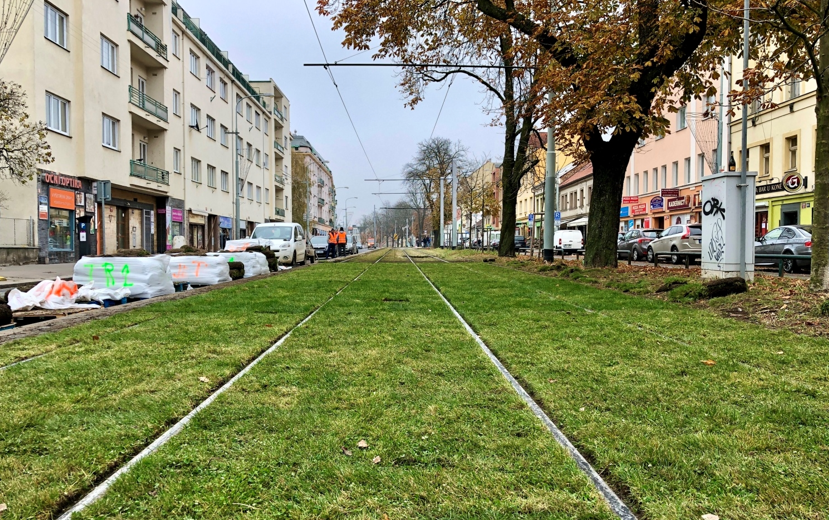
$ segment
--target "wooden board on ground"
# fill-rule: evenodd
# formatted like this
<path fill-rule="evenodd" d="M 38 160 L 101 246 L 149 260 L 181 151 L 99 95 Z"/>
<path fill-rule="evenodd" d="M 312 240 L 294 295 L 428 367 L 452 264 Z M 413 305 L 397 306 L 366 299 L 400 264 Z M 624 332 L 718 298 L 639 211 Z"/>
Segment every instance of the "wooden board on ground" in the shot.
<path fill-rule="evenodd" d="M 62 317 L 74 314 L 85 312 L 92 310 L 97 310 L 97 308 L 69 308 L 71 309 L 49 310 L 43 310 L 45 309 L 13 312 L 13 318 L 17 320 L 18 319 L 46 318 L 53 317 Z"/>

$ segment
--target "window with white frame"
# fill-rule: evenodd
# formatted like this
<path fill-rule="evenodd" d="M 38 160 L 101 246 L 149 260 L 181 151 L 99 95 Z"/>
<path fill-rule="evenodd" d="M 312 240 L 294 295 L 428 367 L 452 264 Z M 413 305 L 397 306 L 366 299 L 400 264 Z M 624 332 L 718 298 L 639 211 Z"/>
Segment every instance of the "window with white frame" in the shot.
<path fill-rule="evenodd" d="M 257 110 L 255 113 L 255 120 L 254 124 L 256 129 L 260 129 L 261 125 L 261 115 Z"/>
<path fill-rule="evenodd" d="M 633 194 L 634 196 L 639 195 L 639 174 L 637 173 L 638 174 L 634 174 L 633 183 Z"/>
<path fill-rule="evenodd" d="M 649 174 L 647 170 L 643 172 L 643 181 L 642 192 L 646 194 L 649 190 Z"/>
<path fill-rule="evenodd" d="M 227 101 L 228 99 L 228 84 L 224 79 L 220 79 L 220 90 L 219 88 L 220 97 L 222 100 Z"/>
<path fill-rule="evenodd" d="M 261 188 L 260 186 L 256 186 L 256 202 L 261 203 L 261 197 L 262 193 Z"/>
<path fill-rule="evenodd" d="M 625 192 L 627 196 L 631 196 L 631 180 L 629 175 L 625 179 Z"/>
<path fill-rule="evenodd" d="M 190 72 L 197 77 L 200 77 L 200 57 L 196 53 L 191 50 L 190 53 Z"/>
<path fill-rule="evenodd" d="M 220 142 L 222 146 L 228 147 L 229 146 L 228 137 L 228 128 L 223 125 L 221 125 L 220 130 Z"/>
<path fill-rule="evenodd" d="M 117 75 L 117 46 L 103 35 L 101 37 L 101 66 L 110 72 Z"/>
<path fill-rule="evenodd" d="M 682 106 L 679 110 L 677 114 L 677 129 L 680 130 L 687 128 L 687 106 Z"/>
<path fill-rule="evenodd" d="M 701 153 L 697 157 L 697 173 L 696 180 L 700 180 L 704 177 L 705 173 L 705 155 Z"/>
<path fill-rule="evenodd" d="M 242 115 L 243 115 L 242 101 L 242 97 L 238 94 L 236 96 L 236 110 L 237 114 Z"/>
<path fill-rule="evenodd" d="M 787 159 L 787 171 L 797 170 L 798 166 L 798 138 L 795 136 L 786 139 Z"/>
<path fill-rule="evenodd" d="M 657 184 L 657 190 L 661 188 L 666 188 L 667 186 L 667 167 L 668 166 L 665 165 L 661 166 L 661 185 Z"/>
<path fill-rule="evenodd" d="M 237 153 L 239 156 L 243 155 L 244 151 L 243 146 L 242 139 L 239 135 L 236 138 L 236 147 Z"/>
<path fill-rule="evenodd" d="M 265 188 L 264 193 L 265 193 L 264 196 L 265 203 L 269 205 L 270 203 L 270 190 L 267 188 Z"/>
<path fill-rule="evenodd" d="M 215 140 L 215 128 L 216 120 L 212 117 L 208 115 L 206 119 L 206 128 L 208 137 Z"/>
<path fill-rule="evenodd" d="M 687 184 L 691 183 L 691 158 L 689 157 L 684 160 L 685 182 Z"/>
<path fill-rule="evenodd" d="M 249 200 L 253 200 L 253 184 L 249 182 L 247 184 L 247 197 Z"/>
<path fill-rule="evenodd" d="M 207 165 L 207 181 L 208 187 L 216 188 L 216 168 L 211 165 Z"/>
<path fill-rule="evenodd" d="M 44 34 L 46 38 L 64 48 L 68 47 L 67 37 L 68 31 L 68 17 L 49 3 L 45 3 L 44 8 Z"/>
<path fill-rule="evenodd" d="M 191 158 L 191 180 L 197 183 L 201 183 L 201 161 L 195 158 Z"/>
<path fill-rule="evenodd" d="M 270 135 L 269 134 L 269 121 L 267 120 L 265 120 L 263 126 L 263 131 L 266 136 Z"/>
<path fill-rule="evenodd" d="M 265 169 L 269 169 L 270 163 L 269 158 L 269 154 L 265 153 L 263 157 L 263 165 Z"/>
<path fill-rule="evenodd" d="M 252 108 L 251 104 L 247 103 L 246 104 L 245 115 L 246 119 L 248 122 L 252 122 Z"/>
<path fill-rule="evenodd" d="M 174 30 L 172 33 L 171 47 L 172 53 L 175 57 L 180 57 L 181 36 Z"/>
<path fill-rule="evenodd" d="M 173 106 L 173 114 L 180 117 L 181 115 L 181 95 L 177 90 L 173 90 L 172 100 Z"/>
<path fill-rule="evenodd" d="M 205 79 L 207 87 L 215 92 L 215 80 L 216 74 L 214 70 L 210 67 L 206 65 L 206 75 Z"/>
<path fill-rule="evenodd" d="M 102 144 L 106 147 L 117 150 L 118 148 L 118 139 L 119 121 L 103 114 L 102 119 L 103 123 Z"/>
<path fill-rule="evenodd" d="M 677 187 L 679 184 L 679 176 L 678 178 L 679 172 L 679 163 L 677 162 L 673 162 L 672 165 L 672 187 Z"/>
<path fill-rule="evenodd" d="M 252 161 L 253 159 L 253 147 L 251 143 L 246 143 L 246 152 L 245 156 L 247 160 Z"/>
<path fill-rule="evenodd" d="M 225 192 L 229 192 L 229 173 L 225 171 L 221 171 L 221 190 Z"/>
<path fill-rule="evenodd" d="M 761 163 L 761 168 L 760 175 L 764 177 L 770 175 L 771 171 L 770 164 L 770 157 L 771 147 L 768 143 L 760 146 Z"/>
<path fill-rule="evenodd" d="M 258 166 L 262 165 L 261 164 L 261 153 L 259 149 L 255 149 L 254 154 L 254 163 Z"/>
<path fill-rule="evenodd" d="M 239 196 L 242 197 L 244 196 L 244 182 L 243 180 L 240 176 L 237 181 L 238 190 L 239 192 Z"/>
<path fill-rule="evenodd" d="M 47 92 L 46 95 L 46 105 L 47 109 L 46 120 L 46 125 L 48 129 L 68 135 L 69 133 L 69 101 Z"/>
<path fill-rule="evenodd" d="M 200 131 L 200 116 L 201 112 L 199 108 L 191 104 L 191 111 L 190 126 L 194 129 Z"/>
<path fill-rule="evenodd" d="M 176 173 L 181 173 L 181 150 L 177 148 L 174 148 L 173 153 L 173 171 Z"/>
<path fill-rule="evenodd" d="M 801 83 L 800 79 L 794 79 L 789 83 L 788 90 L 788 98 L 789 100 L 797 98 L 801 95 Z"/>

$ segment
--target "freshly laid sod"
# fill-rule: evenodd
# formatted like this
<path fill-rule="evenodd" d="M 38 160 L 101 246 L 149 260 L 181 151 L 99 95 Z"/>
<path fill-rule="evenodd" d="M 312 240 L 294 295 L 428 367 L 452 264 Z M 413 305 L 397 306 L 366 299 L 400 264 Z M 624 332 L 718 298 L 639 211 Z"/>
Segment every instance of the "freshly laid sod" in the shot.
<path fill-rule="evenodd" d="M 649 520 L 699 519 L 705 513 L 729 520 L 794 519 L 826 520 L 829 512 L 829 342 L 720 318 L 709 312 L 514 271 L 487 264 L 447 264 L 431 262 L 420 265 L 517 378 L 521 380 L 559 426 L 615 487 L 632 499 L 627 503 Z"/>
<path fill-rule="evenodd" d="M 136 453 L 175 420 L 183 416 L 221 384 L 367 267 L 347 264 L 340 266 L 320 266 L 180 300 L 160 303 L 107 319 L 0 347 L 2 352 L 53 352 L 41 358 L 0 372 L 0 502 L 9 506 L 2 519 L 49 518 L 100 479 Z"/>
<path fill-rule="evenodd" d="M 133 469 L 79 518 L 202 519 L 343 518 L 356 519 L 451 518 L 482 519 L 521 518 L 566 519 L 612 519 L 612 514 L 586 478 L 511 389 L 412 265 L 384 262 L 370 268 L 362 278 L 346 290 L 200 415 L 180 434 Z"/>

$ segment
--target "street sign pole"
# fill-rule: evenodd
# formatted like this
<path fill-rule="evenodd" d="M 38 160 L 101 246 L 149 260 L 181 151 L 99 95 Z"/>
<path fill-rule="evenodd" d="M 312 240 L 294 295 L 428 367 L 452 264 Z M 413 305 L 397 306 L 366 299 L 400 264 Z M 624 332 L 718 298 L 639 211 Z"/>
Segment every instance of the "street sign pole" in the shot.
<path fill-rule="evenodd" d="M 547 150 L 545 180 L 545 214 L 552 215 L 556 213 L 557 197 L 557 188 L 556 161 L 554 128 L 551 123 L 547 130 Z M 555 231 L 558 221 L 554 220 L 555 225 L 548 225 L 544 226 L 543 260 L 552 262 L 554 258 L 555 250 L 554 252 Z M 548 99 L 552 101 L 552 94 L 548 94 Z"/>
<path fill-rule="evenodd" d="M 440 224 L 439 243 L 439 247 L 442 248 L 445 246 L 445 212 L 444 208 L 445 202 L 445 178 L 441 176 L 440 181 Z"/>
<path fill-rule="evenodd" d="M 452 231 L 451 235 L 452 245 L 452 249 L 457 248 L 458 244 L 457 215 L 457 198 L 458 176 L 457 168 L 454 160 L 452 163 L 452 180 L 453 178 L 452 187 Z"/>

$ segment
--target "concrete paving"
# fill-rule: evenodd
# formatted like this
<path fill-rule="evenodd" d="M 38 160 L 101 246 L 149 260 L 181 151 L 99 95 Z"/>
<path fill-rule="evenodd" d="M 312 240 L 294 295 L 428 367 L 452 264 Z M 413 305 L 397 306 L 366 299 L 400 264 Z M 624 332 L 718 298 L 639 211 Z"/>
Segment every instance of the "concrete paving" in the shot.
<path fill-rule="evenodd" d="M 62 264 L 34 264 L 18 266 L 0 266 L 0 276 L 7 280 L 0 280 L 0 288 L 6 288 L 25 283 L 36 283 L 45 280 L 53 280 L 57 277 L 64 279 L 71 279 L 73 273 L 74 263 L 66 263 Z"/>

